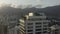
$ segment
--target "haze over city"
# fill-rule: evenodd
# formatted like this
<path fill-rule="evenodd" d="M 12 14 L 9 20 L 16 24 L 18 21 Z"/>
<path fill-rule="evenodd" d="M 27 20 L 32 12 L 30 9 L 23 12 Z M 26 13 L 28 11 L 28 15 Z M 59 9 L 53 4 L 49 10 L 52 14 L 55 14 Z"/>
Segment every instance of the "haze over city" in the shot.
<path fill-rule="evenodd" d="M 0 0 L 0 34 L 60 34 L 60 0 Z"/>
<path fill-rule="evenodd" d="M 16 7 L 21 6 L 25 7 L 29 5 L 31 6 L 29 7 L 40 7 L 40 4 L 43 8 L 46 7 L 51 6 L 60 5 L 60 0 L 0 0 L 0 5 L 9 4 L 11 4 L 12 7 Z"/>

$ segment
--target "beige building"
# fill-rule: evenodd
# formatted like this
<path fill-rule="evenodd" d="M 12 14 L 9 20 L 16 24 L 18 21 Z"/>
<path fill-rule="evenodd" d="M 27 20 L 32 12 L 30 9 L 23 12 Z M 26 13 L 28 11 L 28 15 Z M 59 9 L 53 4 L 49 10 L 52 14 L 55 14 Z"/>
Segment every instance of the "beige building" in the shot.
<path fill-rule="evenodd" d="M 60 34 L 60 26 L 56 24 L 57 25 L 54 25 L 50 27 L 51 29 L 51 33 L 49 34 Z"/>

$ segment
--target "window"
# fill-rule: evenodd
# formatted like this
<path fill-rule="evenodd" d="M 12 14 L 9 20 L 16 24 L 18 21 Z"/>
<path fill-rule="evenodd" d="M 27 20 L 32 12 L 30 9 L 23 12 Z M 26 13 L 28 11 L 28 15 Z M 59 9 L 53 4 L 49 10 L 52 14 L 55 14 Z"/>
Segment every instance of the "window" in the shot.
<path fill-rule="evenodd" d="M 33 27 L 33 26 L 29 26 L 28 29 L 34 28 Z"/>
<path fill-rule="evenodd" d="M 28 25 L 32 25 L 34 23 L 28 23 Z"/>
<path fill-rule="evenodd" d="M 36 26 L 36 28 L 40 28 L 42 26 Z"/>
<path fill-rule="evenodd" d="M 32 18 L 28 20 L 33 21 L 39 20 L 38 21 L 43 20 L 40 18 Z"/>
<path fill-rule="evenodd" d="M 32 32 L 34 30 L 28 30 L 28 32 Z"/>
<path fill-rule="evenodd" d="M 32 33 L 27 33 L 30 34 L 34 34 Z"/>
<path fill-rule="evenodd" d="M 43 22 L 43 24 L 49 24 L 47 22 Z"/>
<path fill-rule="evenodd" d="M 41 29 L 36 29 L 36 31 L 41 31 Z"/>
<path fill-rule="evenodd" d="M 34 34 L 41 34 L 41 32 L 37 32 Z"/>
<path fill-rule="evenodd" d="M 47 31 L 43 31 L 43 33 L 47 33 Z"/>
<path fill-rule="evenodd" d="M 43 30 L 47 30 L 47 28 L 43 28 Z"/>
<path fill-rule="evenodd" d="M 35 23 L 38 24 L 42 24 L 39 22 Z"/>
<path fill-rule="evenodd" d="M 49 27 L 46 25 L 44 25 L 44 27 Z"/>

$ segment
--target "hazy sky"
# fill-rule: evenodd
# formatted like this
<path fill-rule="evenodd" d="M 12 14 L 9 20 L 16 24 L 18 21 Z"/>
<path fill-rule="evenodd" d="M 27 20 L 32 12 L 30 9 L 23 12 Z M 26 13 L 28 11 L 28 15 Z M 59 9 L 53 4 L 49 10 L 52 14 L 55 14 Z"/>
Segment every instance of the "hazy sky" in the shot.
<path fill-rule="evenodd" d="M 57 5 L 60 5 L 60 0 L 0 0 L 0 4 L 4 4 L 5 3 L 15 5 L 31 5 L 35 6 L 38 5 L 42 5 L 44 7 Z"/>

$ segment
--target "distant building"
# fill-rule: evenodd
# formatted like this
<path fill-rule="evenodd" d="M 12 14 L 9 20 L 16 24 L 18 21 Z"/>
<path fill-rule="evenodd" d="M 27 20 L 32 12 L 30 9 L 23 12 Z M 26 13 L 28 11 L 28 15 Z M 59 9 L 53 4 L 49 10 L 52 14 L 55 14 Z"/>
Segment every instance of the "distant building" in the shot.
<path fill-rule="evenodd" d="M 0 34 L 19 34 L 19 29 L 18 22 L 19 24 L 19 19 L 17 15 L 0 15 Z M 16 28 L 17 25 L 18 28 Z"/>
<path fill-rule="evenodd" d="M 60 34 L 60 26 L 56 24 L 57 25 L 54 25 L 50 27 L 51 29 L 51 30 L 50 34 Z"/>
<path fill-rule="evenodd" d="M 28 15 L 25 15 L 25 17 L 21 19 L 20 20 L 20 34 L 49 34 L 48 31 L 48 25 L 50 21 L 45 18 L 47 18 L 45 14 L 43 13 L 31 13 L 33 12 L 29 13 Z"/>
<path fill-rule="evenodd" d="M 8 16 L 7 21 L 8 19 L 8 32 L 6 33 L 11 34 L 18 34 L 19 28 L 18 27 L 20 26 L 17 26 L 18 22 L 18 19 L 16 15 L 14 16 Z"/>
<path fill-rule="evenodd" d="M 7 31 L 7 34 L 12 34 L 15 33 L 16 34 L 18 30 L 14 30 L 14 29 L 17 29 L 15 28 L 17 25 L 18 24 L 18 19 L 16 15 L 13 15 L 13 16 L 8 16 L 7 14 L 6 16 L 2 16 L 2 17 L 0 17 L 0 24 L 2 24 L 3 26 L 6 26 L 7 30 L 4 30 Z M 13 30 L 13 33 L 12 33 Z M 18 29 L 18 28 L 17 28 Z"/>
<path fill-rule="evenodd" d="M 7 34 L 7 26 L 0 24 L 0 34 Z"/>

